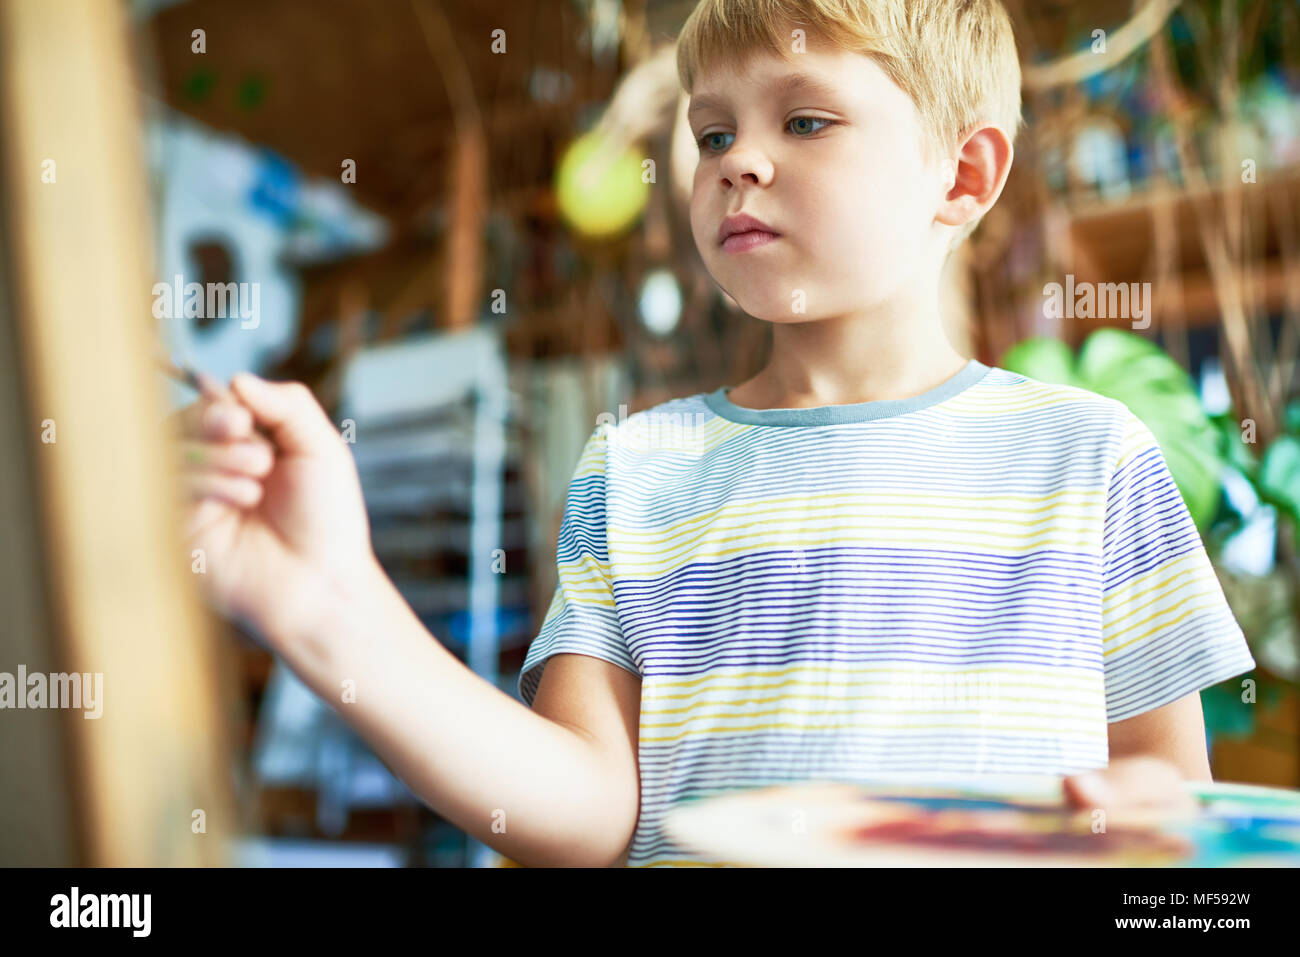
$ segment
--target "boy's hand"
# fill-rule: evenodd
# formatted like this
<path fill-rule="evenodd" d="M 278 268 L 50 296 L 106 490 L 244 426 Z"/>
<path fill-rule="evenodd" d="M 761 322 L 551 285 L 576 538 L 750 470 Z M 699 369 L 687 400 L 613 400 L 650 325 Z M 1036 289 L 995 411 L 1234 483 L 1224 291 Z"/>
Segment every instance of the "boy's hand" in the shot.
<path fill-rule="evenodd" d="M 1104 809 L 1108 815 L 1140 817 L 1149 813 L 1168 813 L 1176 816 L 1193 813 L 1197 806 L 1195 799 L 1188 793 L 1185 781 L 1175 765 L 1162 759 L 1148 756 L 1132 756 L 1113 759 L 1107 768 L 1065 777 L 1063 783 L 1065 800 L 1070 807 L 1081 810 Z"/>
<path fill-rule="evenodd" d="M 203 549 L 205 570 L 201 580 L 221 611 L 249 619 L 274 644 L 311 614 L 315 595 L 367 581 L 376 568 L 359 478 L 351 453 L 309 390 L 300 383 L 273 383 L 243 372 L 233 378 L 230 389 L 207 386 L 203 397 L 174 417 L 180 425 L 186 490 L 191 503 L 186 513 L 187 550 Z"/>

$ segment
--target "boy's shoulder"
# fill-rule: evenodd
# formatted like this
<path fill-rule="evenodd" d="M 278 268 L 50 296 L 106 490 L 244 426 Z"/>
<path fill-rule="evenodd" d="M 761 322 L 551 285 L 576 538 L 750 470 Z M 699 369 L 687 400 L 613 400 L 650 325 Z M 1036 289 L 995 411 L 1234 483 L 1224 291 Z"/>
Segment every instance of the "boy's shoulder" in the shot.
<path fill-rule="evenodd" d="M 1022 425 L 1018 432 L 1022 443 L 1053 448 L 1063 461 L 1077 462 L 1082 459 L 1109 462 L 1112 469 L 1125 448 L 1156 443 L 1146 427 L 1124 402 L 1079 386 L 1043 381 L 998 367 L 992 367 L 981 384 L 987 386 L 982 393 L 991 416 L 1015 416 Z"/>
<path fill-rule="evenodd" d="M 1006 397 L 1012 397 L 1030 407 L 1069 406 L 1074 413 L 1098 417 L 1098 421 L 1109 425 L 1122 424 L 1132 414 L 1123 402 L 1079 386 L 1044 381 L 992 365 L 981 383 L 985 388 L 982 394 L 992 402 L 1000 392 Z"/>

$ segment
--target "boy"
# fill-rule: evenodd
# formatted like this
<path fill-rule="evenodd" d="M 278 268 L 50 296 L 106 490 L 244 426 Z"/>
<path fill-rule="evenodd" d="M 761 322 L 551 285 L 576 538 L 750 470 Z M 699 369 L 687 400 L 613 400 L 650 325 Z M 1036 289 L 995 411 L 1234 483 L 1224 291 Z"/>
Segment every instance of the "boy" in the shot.
<path fill-rule="evenodd" d="M 619 424 L 600 423 L 588 440 L 570 487 L 557 550 L 559 586 L 519 681 L 526 708 L 472 674 L 422 628 L 374 562 L 351 457 L 305 388 L 236 376 L 234 400 L 186 416 L 210 461 L 191 472 L 194 540 L 208 550 L 209 584 L 223 606 L 254 621 L 303 680 L 330 702 L 345 679 L 356 682 L 356 702 L 339 709 L 424 801 L 476 837 L 523 865 L 719 864 L 671 843 L 661 825 L 673 804 L 718 790 L 808 779 L 862 779 L 887 774 L 1051 773 L 1065 776 L 1065 797 L 1080 808 L 1185 801 L 1180 779 L 1209 779 L 1198 690 L 1255 667 L 1153 436 L 1122 404 L 1077 389 L 1047 385 L 956 355 L 942 332 L 937 294 L 941 265 L 1002 192 L 1020 119 L 1019 72 L 1009 20 L 997 0 L 702 0 L 679 38 L 679 67 L 700 152 L 691 204 L 692 232 L 710 274 L 750 315 L 774 324 L 772 361 L 743 385 L 675 400 Z M 270 430 L 275 448 L 250 437 L 254 420 Z"/>

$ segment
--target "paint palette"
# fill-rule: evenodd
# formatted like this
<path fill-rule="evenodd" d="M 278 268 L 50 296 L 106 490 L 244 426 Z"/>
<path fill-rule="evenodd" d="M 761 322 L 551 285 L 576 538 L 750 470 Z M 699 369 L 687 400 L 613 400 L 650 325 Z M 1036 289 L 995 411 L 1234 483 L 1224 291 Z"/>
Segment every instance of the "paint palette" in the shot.
<path fill-rule="evenodd" d="M 1188 785 L 1189 791 L 1197 800 L 1201 811 L 1191 822 L 1171 822 L 1169 829 L 1178 831 L 1193 841 L 1198 851 L 1188 865 L 1206 867 L 1300 867 L 1300 791 L 1224 782 L 1196 782 Z"/>
<path fill-rule="evenodd" d="M 1090 812 L 1068 809 L 1061 804 L 1061 778 L 1050 776 L 980 777 L 971 781 L 892 779 L 856 784 L 822 781 L 718 793 L 681 804 L 665 819 L 665 830 L 679 845 L 711 858 L 749 866 L 999 866 L 1068 867 L 1151 866 L 1300 866 L 1300 792 L 1233 784 L 1189 783 L 1197 808 L 1188 814 L 1112 812 L 1103 823 Z"/>

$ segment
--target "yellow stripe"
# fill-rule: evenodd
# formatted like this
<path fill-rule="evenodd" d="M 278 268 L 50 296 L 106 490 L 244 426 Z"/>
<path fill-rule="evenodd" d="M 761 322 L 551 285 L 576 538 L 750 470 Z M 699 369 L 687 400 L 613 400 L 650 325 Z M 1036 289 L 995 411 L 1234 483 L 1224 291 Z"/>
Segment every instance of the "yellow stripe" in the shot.
<path fill-rule="evenodd" d="M 1202 575 L 1180 579 L 1171 579 L 1165 583 L 1165 590 L 1141 604 L 1121 606 L 1123 613 L 1119 614 L 1120 609 L 1115 609 L 1113 613 L 1103 616 L 1103 631 L 1105 636 L 1103 644 L 1113 641 L 1117 634 L 1122 634 L 1133 626 L 1119 627 L 1119 623 L 1141 612 L 1142 610 L 1158 604 L 1192 586 L 1209 584 L 1209 577 Z M 1191 592 L 1191 596 L 1217 597 L 1211 588 L 1202 588 Z"/>
<path fill-rule="evenodd" d="M 1126 430 L 1121 439 L 1118 456 L 1112 474 L 1118 473 L 1132 458 L 1153 448 L 1159 448 L 1158 442 L 1150 431 L 1140 419 L 1130 414 L 1126 422 Z"/>
<path fill-rule="evenodd" d="M 786 699 L 746 699 L 717 702 L 703 702 L 696 706 L 676 709 L 647 709 L 642 712 L 642 728 L 667 728 L 685 726 L 693 715 L 715 719 L 738 720 L 749 716 L 774 714 L 856 717 L 890 716 L 899 718 L 940 714 L 948 716 L 976 715 L 1003 718 L 1024 718 L 1045 717 L 1090 722 L 1096 718 L 1101 696 L 1091 702 L 1076 703 L 1068 708 L 1059 701 L 1047 702 L 1040 698 L 999 698 L 995 706 L 963 708 L 943 707 L 910 701 L 910 707 L 903 707 L 899 702 L 869 697 L 836 698 L 825 702 L 792 696 Z M 891 706 L 886 710 L 867 711 L 861 707 L 846 711 L 829 710 L 828 705 L 842 705 L 852 701 L 875 702 Z M 1002 705 L 1016 703 L 1037 705 L 1052 704 L 1057 710 L 1047 713 L 1007 708 Z M 730 713 L 724 710 L 715 711 L 710 709 L 775 704 L 777 708 Z M 679 721 L 651 720 L 683 713 L 689 717 Z M 814 703 L 813 709 L 796 709 L 794 703 Z M 874 727 L 877 723 L 867 722 Z"/>
<path fill-rule="evenodd" d="M 1163 587 L 1165 580 L 1183 574 L 1182 569 L 1189 565 L 1201 572 L 1205 570 L 1200 551 L 1195 549 L 1184 555 L 1161 564 L 1141 575 L 1113 588 L 1103 596 L 1102 602 L 1103 616 L 1107 613 L 1107 604 L 1117 603 L 1124 604 L 1151 591 Z M 1159 580 L 1144 590 L 1140 590 L 1144 584 L 1158 576 Z"/>
<path fill-rule="evenodd" d="M 610 592 L 608 581 L 602 577 L 585 577 L 571 576 L 562 572 L 560 575 L 565 591 L 571 595 L 586 590 L 592 590 L 608 596 Z"/>
<path fill-rule="evenodd" d="M 905 673 L 896 666 L 874 667 L 832 666 L 815 663 L 789 665 L 779 670 L 762 669 L 741 671 L 730 671 L 723 674 L 712 674 L 690 679 L 668 680 L 656 677 L 647 679 L 647 687 L 651 693 L 656 693 L 661 689 L 687 689 L 729 678 L 753 679 L 782 677 L 800 670 L 830 674 L 848 674 Z M 947 673 L 964 675 L 975 674 L 1051 675 L 1050 671 L 1036 669 L 990 666 L 986 667 L 956 670 Z M 1080 678 L 1080 684 L 1075 690 L 1091 689 L 1096 681 L 1091 678 Z"/>
<path fill-rule="evenodd" d="M 722 543 L 746 539 L 758 539 L 778 533 L 805 532 L 809 542 L 815 544 L 825 541 L 827 535 L 835 535 L 836 539 L 863 545 L 870 544 L 869 536 L 933 532 L 941 535 L 950 548 L 956 544 L 955 539 L 978 538 L 1021 541 L 1057 533 L 1081 536 L 1090 544 L 1090 551 L 1099 554 L 1103 540 L 1100 516 L 1061 516 L 1023 522 L 986 516 L 963 518 L 952 517 L 939 527 L 915 523 L 933 516 L 884 516 L 867 512 L 831 516 L 795 515 L 764 515 L 760 524 L 739 516 L 728 516 L 711 525 L 703 526 L 689 538 L 655 538 L 652 533 L 628 534 L 619 545 L 619 555 L 645 555 L 660 551 L 673 552 L 696 546 L 707 539 Z M 1002 526 L 1020 526 L 1013 532 L 1004 532 L 990 526 L 995 522 Z"/>
<path fill-rule="evenodd" d="M 1216 597 L 1207 604 L 1192 608 L 1177 618 L 1164 622 L 1133 638 L 1123 644 L 1108 650 L 1103 650 L 1103 658 L 1109 656 L 1133 645 L 1158 632 L 1169 630 L 1193 614 L 1201 611 L 1216 610 L 1222 607 Z M 1178 605 L 1168 610 L 1149 617 L 1146 621 L 1151 621 L 1177 610 L 1189 601 L 1206 596 L 1200 595 L 1191 595 Z M 1136 623 L 1133 628 L 1146 623 L 1145 621 Z"/>
<path fill-rule="evenodd" d="M 1062 395 L 1045 399 L 1031 398 L 1018 403 L 998 403 L 982 400 L 970 403 L 947 404 L 945 410 L 972 417 L 985 417 L 990 418 L 1018 413 L 1078 404 L 1083 397 L 1067 395 Z M 1089 412 L 1095 411 L 1087 408 L 1085 402 L 1085 410 Z"/>
<path fill-rule="evenodd" d="M 812 725 L 773 723 L 764 725 L 742 726 L 719 726 L 704 728 L 694 728 L 673 736 L 657 737 L 640 736 L 639 742 L 645 744 L 666 744 L 706 735 L 750 735 L 762 731 L 798 731 L 802 732 L 829 731 L 843 732 L 846 728 L 844 724 Z M 933 730 L 979 732 L 1008 732 L 1041 736 L 1050 731 L 1051 736 L 1065 736 L 1085 740 L 1106 738 L 1106 731 L 1086 733 L 1056 728 L 1046 729 L 1041 726 L 1027 727 L 1015 725 L 994 725 L 983 723 L 977 727 L 959 726 L 949 724 L 911 725 L 906 729 L 892 730 L 921 731 Z M 876 728 L 890 726 L 874 725 L 861 727 Z"/>
<path fill-rule="evenodd" d="M 764 709 L 750 709 L 732 712 L 685 708 L 662 711 L 642 712 L 641 729 L 661 729 L 682 727 L 690 723 L 691 717 L 680 720 L 650 721 L 665 715 L 683 713 L 713 720 L 741 721 L 748 718 L 779 715 L 824 718 L 899 718 L 910 715 L 982 716 L 989 718 L 1058 718 L 1064 721 L 1075 716 L 1053 712 L 1022 712 L 1006 713 L 978 707 L 937 709 L 928 707 L 900 708 L 878 711 L 854 707 L 838 710 L 851 701 L 877 701 L 869 696 L 809 702 L 794 698 L 778 703 L 779 707 Z M 890 726 L 891 721 L 861 721 L 849 726 Z M 730 701 L 717 703 L 716 707 L 724 708 L 759 702 Z M 936 727 L 967 727 L 946 722 Z M 811 703 L 814 707 L 794 707 L 806 703 Z"/>
<path fill-rule="evenodd" d="M 626 529 L 612 529 L 613 534 L 621 543 L 630 543 L 640 538 L 643 547 L 671 548 L 700 541 L 705 535 L 722 531 L 749 531 L 760 534 L 773 524 L 804 526 L 814 522 L 831 525 L 856 520 L 854 527 L 903 531 L 915 530 L 945 532 L 951 537 L 953 533 L 952 523 L 936 527 L 920 524 L 897 524 L 905 522 L 914 522 L 923 516 L 912 515 L 895 517 L 866 509 L 849 511 L 842 505 L 837 513 L 820 515 L 810 512 L 773 513 L 770 509 L 756 508 L 751 515 L 735 514 L 717 515 L 706 522 L 698 523 L 698 529 L 685 529 L 669 534 L 656 530 L 634 532 Z M 986 535 L 1011 539 L 1027 537 L 1009 532 L 1001 534 L 981 527 L 997 520 L 982 515 L 962 520 L 972 527 L 963 531 L 980 531 Z M 1056 518 L 1082 523 L 1082 529 L 1094 529 L 1091 537 L 1100 539 L 1102 530 L 1094 527 L 1095 517 L 1062 515 L 1035 520 L 1025 524 L 1036 525 L 1051 522 Z M 755 527 L 754 518 L 762 518 L 763 527 Z"/>
<path fill-rule="evenodd" d="M 1068 489 L 1042 496 L 984 495 L 928 495 L 925 502 L 918 503 L 915 498 L 903 493 L 897 495 L 861 493 L 822 500 L 799 496 L 760 499 L 743 503 L 729 503 L 660 528 L 650 529 L 634 529 L 617 526 L 612 528 L 620 541 L 641 539 L 663 544 L 700 526 L 712 527 L 724 514 L 739 520 L 759 515 L 767 519 L 780 512 L 781 506 L 789 506 L 788 514 L 795 519 L 806 519 L 824 512 L 833 517 L 847 508 L 869 509 L 878 505 L 903 504 L 910 508 L 923 507 L 928 509 L 967 512 L 977 508 L 988 512 L 1001 512 L 1016 516 L 1049 512 L 1057 515 L 1057 507 L 1048 503 L 1027 511 L 1014 506 L 1050 502 L 1068 495 L 1080 499 L 1100 499 L 1102 492 Z M 1001 499 L 1009 500 L 1007 505 L 994 508 L 987 504 Z M 1073 502 L 1083 508 L 1093 507 L 1091 502 Z M 879 513 L 859 510 L 850 514 L 858 515 Z M 936 500 L 953 503 L 930 506 Z"/>
<path fill-rule="evenodd" d="M 884 678 L 877 681 L 847 682 L 824 682 L 810 679 L 789 679 L 774 685 L 711 685 L 696 692 L 673 695 L 660 695 L 648 690 L 644 691 L 642 697 L 643 706 L 675 700 L 705 702 L 715 700 L 706 696 L 713 694 L 731 694 L 737 692 L 771 691 L 780 694 L 787 693 L 779 689 L 807 686 L 810 695 L 816 696 L 828 689 L 840 688 L 844 689 L 857 688 L 866 685 L 881 685 L 890 686 L 903 683 Z M 995 688 L 1022 688 L 1048 691 L 1054 695 L 1059 695 L 1070 689 L 1044 675 L 1041 681 L 1020 683 L 997 681 Z M 911 697 L 921 697 L 927 694 L 923 691 L 915 695 L 879 696 L 881 700 L 901 701 Z M 1072 690 L 1082 694 L 1091 694 L 1094 688 L 1081 686 Z M 971 690 L 990 687 L 991 683 L 973 684 Z M 1014 701 L 1031 700 L 1024 698 L 1009 698 Z M 906 683 L 921 685 L 921 681 Z"/>
<path fill-rule="evenodd" d="M 565 606 L 571 604 L 577 607 L 592 606 L 614 608 L 615 604 L 614 599 L 590 598 L 584 598 L 578 600 L 579 596 L 570 595 L 566 598 L 562 596 L 559 605 L 552 604 L 552 610 L 547 617 L 547 621 L 561 614 Z"/>
<path fill-rule="evenodd" d="M 790 538 L 781 543 L 766 542 L 765 546 L 749 543 L 731 548 L 698 549 L 688 545 L 679 550 L 683 555 L 665 557 L 657 563 L 652 561 L 634 562 L 625 557 L 620 559 L 620 573 L 624 576 L 666 575 L 692 562 L 716 560 L 735 555 L 771 550 L 782 547 L 809 547 L 844 544 L 862 547 L 864 543 L 860 536 L 840 538 Z M 962 545 L 972 545 L 1007 556 L 1018 557 L 1029 553 L 1045 544 L 1059 550 L 1075 550 L 1090 555 L 1096 553 L 1095 536 L 1081 540 L 1054 539 L 1046 535 L 1023 541 L 1020 548 L 1010 548 L 988 541 L 989 535 L 973 537 Z M 951 530 L 926 528 L 911 530 L 938 533 L 937 537 L 919 542 L 902 535 L 879 539 L 874 544 L 885 543 L 895 547 L 899 542 L 915 545 L 952 548 Z M 909 529 L 899 529 L 899 533 Z"/>
<path fill-rule="evenodd" d="M 679 696 L 687 702 L 680 708 L 660 707 L 667 702 L 663 699 L 643 700 L 643 714 L 656 716 L 684 713 L 704 707 L 736 706 L 743 704 L 764 704 L 789 700 L 820 701 L 814 685 L 807 691 L 777 691 L 774 696 L 756 696 L 739 699 L 724 697 L 697 697 Z M 1031 686 L 1043 694 L 1011 696 L 999 694 L 987 696 L 990 702 L 1015 704 L 1042 703 L 1047 700 L 1056 705 L 1082 708 L 1091 707 L 1098 695 L 1092 690 L 1078 690 L 1078 698 L 1062 699 L 1063 689 L 1049 684 Z M 834 698 L 836 702 L 859 700 L 872 701 L 898 706 L 911 705 L 927 712 L 934 710 L 937 704 L 922 693 L 917 695 L 895 696 L 882 695 Z M 957 699 L 960 695 L 952 694 L 951 699 Z M 935 698 L 943 699 L 943 695 L 936 694 Z"/>

